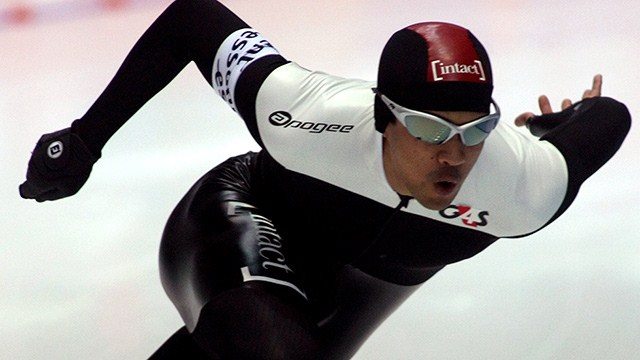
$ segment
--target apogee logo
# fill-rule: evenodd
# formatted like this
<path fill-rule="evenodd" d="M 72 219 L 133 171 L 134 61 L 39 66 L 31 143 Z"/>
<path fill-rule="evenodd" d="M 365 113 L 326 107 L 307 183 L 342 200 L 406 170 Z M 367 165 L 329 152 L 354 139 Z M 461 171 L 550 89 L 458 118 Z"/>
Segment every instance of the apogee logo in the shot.
<path fill-rule="evenodd" d="M 474 61 L 474 64 L 466 65 L 468 64 L 461 64 L 457 63 L 445 65 L 441 60 L 435 60 L 431 62 L 434 81 L 443 81 L 445 76 L 453 75 L 466 74 L 477 75 L 479 81 L 486 81 L 486 77 L 484 71 L 481 61 L 477 60 Z"/>
<path fill-rule="evenodd" d="M 488 225 L 487 217 L 489 216 L 489 211 L 479 211 L 468 206 L 464 205 L 451 205 L 444 209 L 439 212 L 441 216 L 447 219 L 451 219 L 460 218 L 463 224 L 474 228 L 480 226 L 480 227 Z"/>
<path fill-rule="evenodd" d="M 285 111 L 276 111 L 269 115 L 269 123 L 275 126 L 286 128 L 305 130 L 311 133 L 333 132 L 340 133 L 349 133 L 354 127 L 354 125 L 331 124 L 320 122 L 302 122 L 294 120 L 291 114 Z"/>
<path fill-rule="evenodd" d="M 283 111 L 276 111 L 269 116 L 269 122 L 273 125 L 277 126 L 281 126 L 285 125 L 291 121 L 292 117 L 290 113 Z"/>

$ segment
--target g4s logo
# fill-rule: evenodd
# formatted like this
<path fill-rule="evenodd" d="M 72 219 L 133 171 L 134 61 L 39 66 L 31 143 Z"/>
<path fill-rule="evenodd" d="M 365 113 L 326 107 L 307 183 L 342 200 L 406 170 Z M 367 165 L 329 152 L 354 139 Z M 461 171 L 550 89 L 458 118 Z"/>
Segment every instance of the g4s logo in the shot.
<path fill-rule="evenodd" d="M 471 227 L 486 226 L 488 223 L 487 218 L 489 215 L 489 211 L 479 211 L 474 209 L 469 206 L 463 205 L 451 205 L 444 209 L 439 212 L 442 217 L 449 219 L 461 218 L 463 224 Z"/>

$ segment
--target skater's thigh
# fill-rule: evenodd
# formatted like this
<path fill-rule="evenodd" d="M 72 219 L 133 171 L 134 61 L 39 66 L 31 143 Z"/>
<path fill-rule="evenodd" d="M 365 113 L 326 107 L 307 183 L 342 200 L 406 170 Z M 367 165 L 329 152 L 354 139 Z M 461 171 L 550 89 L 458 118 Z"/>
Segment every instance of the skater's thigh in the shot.
<path fill-rule="evenodd" d="M 222 293 L 253 282 L 270 284 L 259 291 L 267 290 L 276 296 L 304 303 L 307 299 L 304 291 L 289 260 L 287 241 L 280 236 L 277 227 L 266 213 L 257 204 L 252 193 L 252 162 L 257 154 L 250 153 L 229 159 L 209 172 L 198 181 L 181 200 L 169 218 L 163 234 L 160 251 L 160 268 L 163 287 L 180 314 L 189 330 L 193 331 L 198 321 L 199 315 L 204 306 Z"/>

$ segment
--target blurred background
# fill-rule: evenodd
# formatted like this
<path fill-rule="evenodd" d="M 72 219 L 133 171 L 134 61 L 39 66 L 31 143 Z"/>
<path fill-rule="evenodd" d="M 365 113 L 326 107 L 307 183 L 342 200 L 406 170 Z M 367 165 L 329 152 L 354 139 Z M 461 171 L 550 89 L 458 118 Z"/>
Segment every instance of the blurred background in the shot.
<path fill-rule="evenodd" d="M 76 196 L 55 202 L 39 203 L 19 199 L 17 188 L 23 180 L 31 150 L 41 134 L 64 128 L 85 112 L 109 81 L 139 36 L 171 1 L 167 0 L 0 0 L 0 321 L 0 359 L 145 359 L 183 323 L 161 288 L 156 255 L 165 220 L 184 193 L 206 171 L 228 157 L 257 147 L 240 121 L 211 90 L 191 63 L 172 83 L 140 110 L 108 143 L 87 184 Z M 355 359 L 640 359 L 640 192 L 638 188 L 640 135 L 636 124 L 618 154 L 585 184 L 573 206 L 558 221 L 531 237 L 514 240 L 503 239 L 470 260 L 451 265 L 428 282 L 375 332 Z M 537 96 L 546 93 L 557 107 L 565 96 L 577 101 L 596 73 L 604 74 L 603 93 L 626 103 L 637 120 L 639 108 L 640 3 L 628 1 L 539 1 L 307 0 L 230 0 L 222 2 L 271 40 L 284 56 L 308 68 L 348 77 L 375 79 L 378 56 L 389 35 L 408 24 L 429 20 L 453 22 L 470 28 L 486 47 L 492 59 L 496 97 L 507 123 L 526 110 L 537 111 Z"/>

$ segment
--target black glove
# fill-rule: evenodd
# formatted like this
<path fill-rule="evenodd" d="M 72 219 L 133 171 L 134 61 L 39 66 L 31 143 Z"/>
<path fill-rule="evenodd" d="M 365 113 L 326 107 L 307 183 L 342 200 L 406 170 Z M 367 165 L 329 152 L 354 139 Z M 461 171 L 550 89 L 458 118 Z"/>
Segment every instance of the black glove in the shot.
<path fill-rule="evenodd" d="M 80 137 L 67 128 L 53 133 L 43 135 L 35 146 L 29 163 L 25 182 L 19 186 L 20 196 L 26 199 L 34 199 L 39 202 L 67 197 L 76 194 L 87 180 L 90 174 L 93 164 L 100 158 L 91 153 Z"/>
<path fill-rule="evenodd" d="M 541 137 L 561 124 L 567 121 L 578 111 L 583 111 L 589 107 L 595 101 L 591 98 L 585 99 L 572 105 L 561 112 L 557 112 L 535 116 L 528 119 L 525 124 L 529 130 L 534 136 Z"/>

